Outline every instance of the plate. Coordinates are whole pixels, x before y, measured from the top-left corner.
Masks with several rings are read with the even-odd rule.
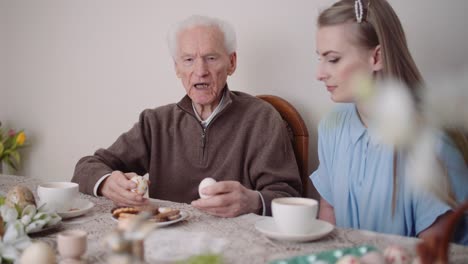
[[[171,221],[159,222],[154,222],[155,227],[163,227],[179,222],[184,220],[188,218],[190,214],[184,211],[180,210],[180,213],[181,217],[177,219]],[[111,217],[114,221],[118,222],[120,220],[113,215],[111,215]],[[151,222],[153,221],[149,220],[147,221],[151,221]]]
[[[84,199],[77,199],[70,210],[66,212],[57,212],[58,215],[62,217],[62,219],[65,219],[80,216],[87,213],[88,212],[94,207],[94,203],[93,203],[88,200]]]
[[[316,220],[316,225],[315,229],[311,232],[306,234],[298,235],[289,234],[285,234],[279,231],[278,230],[274,221],[273,217],[268,217],[268,218],[257,221],[255,225],[256,229],[268,237],[273,239],[280,240],[298,242],[303,242],[316,240],[321,238],[329,234],[334,229],[333,225],[325,221],[320,220]]]

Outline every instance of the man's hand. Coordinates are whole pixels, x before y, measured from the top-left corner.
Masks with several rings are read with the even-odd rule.
[[[201,192],[206,195],[213,196],[208,198],[195,200],[191,204],[195,207],[209,214],[222,217],[233,217],[248,213],[259,213],[262,209],[262,204],[260,196],[257,192],[246,188],[238,182],[234,181],[222,181],[206,187]]]
[[[110,199],[119,206],[138,206],[143,205],[148,203],[148,199],[144,198],[142,194],[139,194],[129,191],[136,188],[136,183],[130,180],[134,176],[138,175],[134,173],[123,173],[119,171],[113,171],[111,175],[104,180],[101,184],[101,191],[102,195]]]

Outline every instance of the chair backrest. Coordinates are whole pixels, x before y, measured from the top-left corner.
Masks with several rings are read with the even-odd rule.
[[[307,127],[304,121],[297,110],[286,100],[280,97],[272,95],[258,95],[257,97],[271,104],[280,114],[287,125],[289,131],[293,138],[291,138],[296,159],[301,177],[303,188],[302,195],[307,197],[308,191],[307,187],[309,182],[308,159],[309,135]]]

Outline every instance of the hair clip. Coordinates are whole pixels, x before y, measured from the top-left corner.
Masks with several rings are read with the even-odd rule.
[[[356,18],[357,22],[360,23],[362,22],[363,14],[363,6],[361,0],[356,0],[355,3],[354,8],[355,6],[355,10]]]

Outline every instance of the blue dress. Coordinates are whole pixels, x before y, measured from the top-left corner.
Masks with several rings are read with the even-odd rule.
[[[337,226],[410,236],[415,236],[433,224],[437,217],[449,211],[450,207],[429,193],[417,192],[410,186],[409,175],[405,175],[405,154],[397,153],[397,188],[395,213],[392,217],[393,167],[393,161],[394,151],[393,147],[372,141],[366,128],[360,120],[354,104],[344,104],[320,121],[318,132],[318,151],[320,164],[318,168],[310,177],[317,190],[324,199],[333,206]],[[446,165],[456,199],[462,201],[468,199],[468,169],[461,155],[448,137],[444,136],[440,141],[438,152],[439,157]],[[466,218],[457,233],[456,239],[458,243],[468,244],[468,233],[465,227],[468,222]]]

